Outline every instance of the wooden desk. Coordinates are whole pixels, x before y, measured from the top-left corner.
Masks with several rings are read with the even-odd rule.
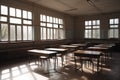
[[[82,57],[95,58],[97,59],[97,72],[99,69],[100,55],[101,57],[102,53],[98,51],[94,51],[84,50],[78,50],[74,52],[75,60],[75,67],[77,70],[76,59],[76,55],[78,57]]]
[[[55,51],[51,51],[43,50],[35,49],[31,49],[33,50],[28,50],[28,54],[38,56],[46,56],[48,60],[49,59],[52,58],[54,55],[56,57],[57,52]],[[49,73],[49,62],[47,60],[47,69]],[[56,58],[55,60],[54,69],[56,69]]]
[[[82,43],[80,44],[72,44],[70,45],[77,46],[80,48],[85,49],[87,45],[88,44]]]
[[[68,49],[70,52],[74,51],[79,48],[79,46],[69,45],[60,45],[60,47]]]
[[[60,54],[62,59],[62,66],[63,64],[64,58],[62,57],[66,54],[67,54],[68,49],[60,48],[47,48],[44,50],[54,51],[59,52],[56,54]]]

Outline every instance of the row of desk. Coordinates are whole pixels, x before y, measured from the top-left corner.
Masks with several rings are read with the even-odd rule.
[[[73,52],[74,54],[75,65],[75,69],[77,69],[76,61],[76,57],[86,57],[93,58],[97,59],[97,71],[99,71],[99,67],[100,63],[99,65],[100,59],[100,58],[102,55],[103,51],[105,51],[109,49],[109,48],[113,46],[103,45],[96,45],[93,47],[88,47],[87,49],[83,50],[79,50],[80,47],[84,47],[87,45],[85,44],[72,44],[70,45],[60,45],[60,47],[58,48],[47,48],[43,50],[36,49],[30,50],[28,50],[28,53],[31,55],[44,56],[48,57],[46,58],[49,59],[53,57],[54,57],[54,68],[56,71],[56,66],[57,62],[56,64],[57,56],[57,54],[60,54],[62,59],[62,66],[63,64],[63,58],[64,60],[63,56],[70,52]],[[47,64],[48,68],[46,69],[49,69],[49,67]]]

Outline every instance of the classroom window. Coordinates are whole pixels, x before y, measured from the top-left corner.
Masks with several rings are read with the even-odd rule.
[[[20,9],[16,8],[3,5],[0,5],[0,34],[1,32],[0,37],[0,41],[11,41],[9,42],[14,41],[22,41],[29,40],[33,40],[33,35],[31,34],[33,34],[32,19],[32,12],[30,11]]]
[[[111,38],[119,38],[119,28],[118,30],[119,23],[119,19],[117,18],[113,19],[110,19],[109,22],[109,26],[110,24],[109,28],[108,37]]]
[[[99,39],[100,37],[100,20],[88,20],[90,21],[85,21],[85,36],[83,37],[88,38],[92,38]]]
[[[40,32],[41,36],[41,40],[58,40],[65,39],[65,38],[64,25],[63,27],[64,23],[63,25],[63,19],[50,16],[44,15],[45,14],[40,14],[40,30],[41,34]]]

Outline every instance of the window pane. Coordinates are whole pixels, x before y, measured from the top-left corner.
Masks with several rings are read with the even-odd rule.
[[[52,27],[52,24],[51,23],[47,23],[47,27]]]
[[[88,25],[91,25],[91,21],[90,22],[89,20]]]
[[[119,19],[115,19],[115,24],[119,24]]]
[[[94,19],[93,21],[93,25],[96,25],[96,21]]]
[[[50,17],[50,22],[52,22],[52,17]]]
[[[27,26],[23,26],[23,40],[27,40]]]
[[[21,19],[15,18],[10,18],[10,23],[19,24],[21,24]]]
[[[100,31],[98,30],[93,30],[93,38],[99,38],[100,35]]]
[[[50,30],[51,29],[47,28],[47,39],[50,39]]]
[[[58,39],[58,29],[54,29],[54,39]]]
[[[27,11],[23,10],[23,18],[27,18]]]
[[[58,28],[58,24],[54,24],[54,28]]]
[[[50,18],[51,17],[47,16],[47,22],[50,22]]]
[[[110,19],[110,24],[114,24],[113,19]]]
[[[32,40],[32,26],[29,26],[28,29],[28,40]]]
[[[46,40],[46,28],[43,28],[43,39]]]
[[[43,15],[43,21],[46,21],[46,15]]]
[[[16,9],[16,17],[21,17],[21,10],[20,9]]]
[[[15,16],[15,8],[10,8],[10,16]]]
[[[63,29],[60,29],[59,32],[59,39],[64,39],[64,33]]]
[[[87,29],[91,29],[91,26],[86,26],[85,28]]]
[[[22,38],[21,27],[22,26],[17,26],[17,40],[22,40],[21,36]]]
[[[40,25],[42,26],[46,26],[46,23],[42,23],[41,21]]]
[[[0,19],[0,21],[7,22],[7,17],[1,16]]]
[[[15,31],[15,25],[10,25],[10,41],[15,41],[15,36],[16,38]]]
[[[56,18],[56,23],[59,23],[58,18]]]
[[[8,7],[6,6],[1,5],[1,14],[6,15],[8,15]]]
[[[115,38],[118,38],[118,29],[114,29],[114,34]]]
[[[31,25],[32,23],[32,21],[28,20],[23,20],[23,24],[27,24]]]
[[[110,29],[109,34],[109,38],[113,38],[113,29]]]
[[[59,25],[60,28],[63,28],[63,25]]]
[[[1,24],[1,41],[8,41],[8,25],[6,24]]]
[[[30,12],[28,12],[28,19],[32,19],[32,13]]]

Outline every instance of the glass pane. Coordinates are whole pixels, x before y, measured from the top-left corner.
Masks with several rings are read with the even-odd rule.
[[[6,6],[1,5],[1,14],[6,15],[8,15],[8,7]]]
[[[51,29],[47,28],[47,39],[50,39],[50,30]]]
[[[7,22],[7,17],[1,16],[0,19],[0,21]]]
[[[40,30],[41,34],[40,32],[41,37],[40,35],[41,40],[43,40],[43,28],[41,26]]]
[[[10,16],[15,16],[15,8],[11,8],[10,6]]]
[[[100,28],[100,26],[93,26],[93,28]]]
[[[63,25],[59,25],[60,28],[63,28]]]
[[[52,27],[52,24],[51,23],[47,23],[47,27]]]
[[[27,11],[23,10],[23,18],[27,18]]]
[[[93,25],[96,25],[96,21],[94,19],[93,21]]]
[[[89,20],[88,25],[91,25],[91,21],[90,22]]]
[[[16,17],[21,17],[21,10],[20,9],[16,9]]]
[[[21,27],[22,26],[17,26],[17,40],[22,40],[21,36],[22,38]]]
[[[109,38],[113,38],[113,29],[110,29],[109,34]]]
[[[46,15],[43,15],[43,21],[47,22],[46,21]]]
[[[52,17],[50,17],[50,21],[52,24]]]
[[[28,19],[32,19],[32,13],[30,12],[28,12]]]
[[[53,29],[50,29],[50,39],[53,39]]]
[[[61,19],[59,19],[59,24],[63,24],[63,20]]]
[[[85,25],[88,25],[88,21],[85,21]]]
[[[58,24],[53,24],[54,26],[54,28],[58,28]]]
[[[115,19],[115,24],[119,24],[119,19]]]
[[[59,23],[58,18],[56,18],[56,23]]]
[[[47,22],[50,22],[50,18],[51,17],[47,16]]]
[[[100,20],[97,20],[97,25],[100,25]]]
[[[40,21],[43,21],[43,15],[41,13],[40,17]]]
[[[93,30],[93,38],[100,38],[100,31],[98,30]]]
[[[43,39],[46,40],[46,28],[43,28]]]
[[[91,29],[91,26],[86,26],[85,28],[87,29]]]
[[[27,40],[27,26],[23,26],[23,40]]]
[[[54,39],[58,39],[58,29],[54,29]]]
[[[46,26],[46,23],[42,23],[41,21],[40,25],[42,26]]]
[[[28,40],[32,40],[32,26],[29,26],[28,29]]]
[[[6,24],[1,24],[1,41],[8,41],[8,25]]]
[[[114,24],[113,19],[110,19],[110,24]]]
[[[56,23],[56,18],[53,18],[53,22]]]
[[[21,19],[15,18],[10,18],[10,23],[19,24],[21,24]]]
[[[118,29],[114,29],[114,38],[118,38]]]
[[[110,25],[110,28],[118,28],[118,25]]]
[[[59,39],[64,39],[64,31],[65,30],[61,29],[59,31]]]
[[[32,21],[27,20],[23,20],[23,24],[27,24],[32,25]]]
[[[16,38],[15,31],[16,33],[15,29],[15,25],[10,25],[10,41],[15,41]]]

